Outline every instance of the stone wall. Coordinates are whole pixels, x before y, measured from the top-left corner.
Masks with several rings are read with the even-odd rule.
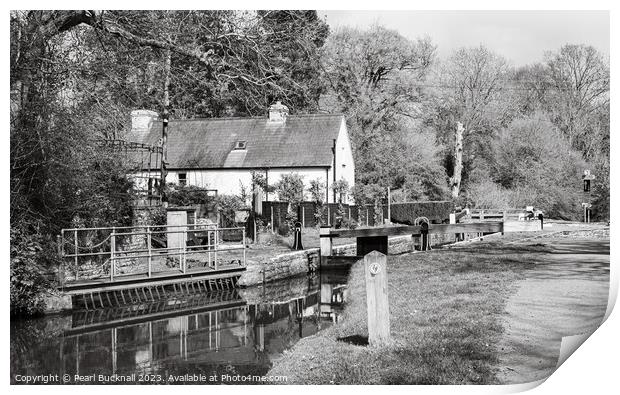
[[[270,282],[257,286],[239,289],[239,295],[249,304],[272,303],[287,302],[293,299],[302,298],[306,297],[309,293],[318,289],[318,283],[312,286],[306,274],[284,280]]]
[[[238,284],[244,287],[265,283],[281,279],[297,276],[318,270],[320,266],[319,252],[318,248],[292,252],[280,255],[260,261],[247,260],[247,269],[240,278]],[[399,236],[388,239],[388,254],[395,255],[413,251],[415,244],[411,236]],[[356,244],[349,244],[332,247],[333,255],[356,255]]]

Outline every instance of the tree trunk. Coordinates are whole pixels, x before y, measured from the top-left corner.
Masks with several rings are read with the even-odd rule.
[[[164,75],[165,73],[163,107],[162,122],[162,149],[161,172],[161,179],[160,188],[161,186],[160,196],[164,197],[167,174],[167,164],[168,160],[167,151],[167,145],[169,114],[169,109],[170,103],[169,94],[171,59],[171,52],[169,49],[166,55]]]
[[[457,127],[455,135],[454,156],[454,162],[453,175],[450,180],[451,182],[451,194],[453,199],[457,199],[459,195],[461,183],[463,165],[462,161],[463,155],[463,136],[464,128],[462,123],[457,122]]]

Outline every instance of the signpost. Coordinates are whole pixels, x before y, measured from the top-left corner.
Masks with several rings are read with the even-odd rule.
[[[366,292],[368,323],[369,344],[372,346],[379,346],[384,345],[390,340],[390,332],[389,311],[387,281],[387,269],[386,271],[387,256],[377,251],[372,251],[364,257],[365,276],[366,284]]]
[[[589,224],[590,220],[592,207],[591,200],[592,202],[592,193],[591,184],[594,179],[595,181],[595,175],[591,174],[590,170],[584,170],[584,175],[582,176],[583,182],[583,201],[582,206],[584,210],[584,222]]]

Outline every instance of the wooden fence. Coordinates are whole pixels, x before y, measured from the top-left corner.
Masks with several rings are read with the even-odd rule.
[[[301,222],[303,227],[315,227],[321,225],[331,225],[335,224],[339,221],[353,220],[357,222],[359,226],[372,226],[383,225],[388,214],[387,205],[379,206],[381,222],[376,223],[375,206],[371,205],[358,206],[354,205],[333,203],[325,204],[319,206],[314,202],[301,202],[295,209],[297,212],[295,217]],[[263,211],[262,218],[265,222],[273,225],[273,229],[284,233],[287,228],[286,218],[289,208],[288,202],[269,201],[271,202],[262,202],[262,207]],[[342,206],[342,212],[339,211]]]

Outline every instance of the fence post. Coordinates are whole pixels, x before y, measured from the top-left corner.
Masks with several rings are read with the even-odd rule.
[[[62,287],[64,287],[65,283],[65,262],[63,254],[64,231],[61,230],[61,235],[57,235],[56,242],[57,240],[57,251],[61,262],[58,273],[59,281]]]
[[[110,282],[114,281],[115,269],[115,262],[116,242],[116,238],[115,229],[113,226],[112,230],[110,244],[110,262],[111,266],[110,271]]]
[[[456,224],[456,213],[450,213],[449,216],[449,223],[452,224]],[[454,234],[455,238],[455,241],[458,241],[459,235],[460,234],[456,233]]]
[[[327,225],[330,226],[331,226],[331,220],[330,207],[328,202],[327,205]]]
[[[386,262],[387,264],[387,256],[377,251],[373,251],[364,257],[367,309],[368,324],[369,344],[372,346],[379,346],[384,345],[390,340],[390,330],[389,309]]]
[[[480,210],[479,213],[479,217],[480,221],[484,220],[484,210]]]
[[[218,264],[217,257],[218,253],[219,237],[219,229],[217,228],[215,229],[214,252],[214,270],[218,270]]]
[[[243,248],[243,265],[245,268],[246,264],[246,231],[244,227],[242,232],[243,242],[242,244]]]
[[[186,250],[187,246],[187,237],[188,227],[185,227],[182,234],[182,248],[180,260],[181,260],[182,272],[185,274],[187,270]]]
[[[150,226],[147,225],[147,240],[148,260],[148,277],[150,278],[152,274],[152,261],[151,240],[151,235]]]
[[[387,187],[387,222],[390,223],[391,223],[391,196],[390,187]]]
[[[75,276],[75,280],[78,280],[79,274],[78,252],[78,233],[77,228],[74,232],[74,252],[75,258],[74,256]]]
[[[366,226],[369,226],[369,210],[367,206],[366,209]]]
[[[211,238],[213,234],[213,232],[208,226],[207,228],[207,238],[208,264],[209,268],[211,268],[211,259],[212,255],[211,250],[212,250],[211,245]]]
[[[302,228],[305,228],[305,207],[302,202],[301,210],[302,208]]]
[[[270,205],[271,221],[271,226],[272,234],[276,233],[275,232],[274,220],[273,205]]]

